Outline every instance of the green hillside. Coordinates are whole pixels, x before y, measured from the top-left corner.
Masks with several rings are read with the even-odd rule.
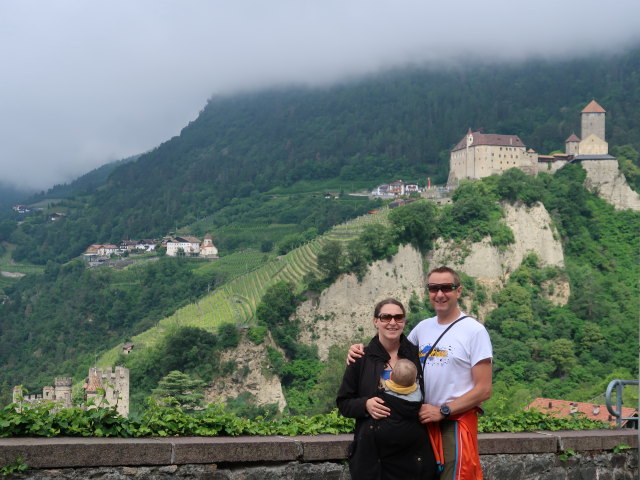
[[[164,334],[174,328],[186,326],[192,326],[215,332],[222,323],[254,324],[256,308],[268,287],[280,281],[290,282],[300,290],[305,286],[304,277],[310,273],[318,273],[317,264],[317,254],[323,244],[330,239],[346,243],[359,235],[366,225],[379,224],[388,226],[388,208],[384,208],[376,213],[360,217],[336,226],[325,234],[273,260],[260,263],[252,262],[247,253],[240,254],[239,259],[247,261],[246,269],[252,264],[251,271],[237,276],[226,284],[195,302],[178,310],[172,315],[163,319],[155,326],[132,338],[130,341],[140,346],[149,347],[155,345]],[[118,345],[99,359],[99,365],[112,365],[121,351]]]
[[[472,63],[458,68],[417,68],[385,73],[322,89],[286,88],[211,99],[196,119],[183,129],[180,134],[134,161],[115,168],[104,187],[74,194],[67,201],[70,212],[64,222],[34,225],[24,236],[16,232],[17,258],[44,265],[50,258],[62,263],[81,253],[92,242],[117,242],[124,238],[155,237],[207,217],[218,229],[230,223],[224,209],[277,189],[311,181],[337,186],[352,182],[367,182],[369,186],[394,178],[424,182],[429,177],[443,183],[448,173],[448,153],[470,127],[490,132],[519,135],[527,146],[543,154],[562,148],[564,140],[579,128],[579,112],[592,97],[608,110],[608,142],[612,145],[629,145],[639,151],[640,113],[636,107],[640,102],[640,48],[614,56],[552,61],[535,60],[507,65],[484,65]]]
[[[454,204],[430,211],[423,238],[402,237],[386,220],[386,211],[371,216],[363,215],[382,203],[342,194],[339,200],[324,199],[323,193],[356,193],[392,179],[443,182],[447,175],[449,150],[469,128],[516,135],[541,154],[562,148],[564,139],[579,128],[579,112],[592,97],[607,109],[607,140],[633,187],[640,183],[640,48],[611,57],[593,57],[562,61],[532,61],[509,65],[477,65],[439,70],[418,68],[386,73],[322,89],[286,88],[212,99],[182,133],[135,160],[100,170],[78,188],[51,191],[65,195],[55,207],[68,214],[54,223],[47,219],[46,211],[33,213],[18,225],[13,217],[0,223],[0,260],[4,270],[30,273],[22,279],[0,278],[0,401],[13,383],[24,383],[35,391],[58,374],[82,378],[99,356],[105,364],[114,362],[120,345],[127,340],[157,350],[151,360],[170,358],[161,368],[178,367],[207,380],[224,373],[222,364],[202,371],[200,353],[232,345],[238,330],[224,326],[254,324],[263,293],[281,279],[303,290],[305,274],[317,270],[316,255],[329,240],[351,241],[371,222],[381,224],[387,239],[419,242],[424,252],[436,235],[459,241],[487,236],[500,245],[508,245],[509,233],[499,227],[499,201],[543,201],[562,236],[572,294],[569,305],[555,310],[539,295],[543,276],[533,259],[518,273],[488,323],[499,354],[510,361],[496,364],[497,391],[507,400],[525,392],[571,394],[589,400],[608,374],[637,375],[638,247],[638,212],[617,212],[584,189],[580,166],[571,166],[550,177],[524,178],[514,173],[459,189]],[[171,232],[198,235],[210,232],[223,257],[214,263],[172,258],[146,259],[124,270],[88,269],[77,257],[91,243],[117,242],[126,238],[158,238]],[[304,391],[317,380],[321,368],[309,352],[301,352],[295,368],[314,370],[291,389],[304,406]],[[201,341],[189,359],[174,352]],[[166,333],[194,326],[172,344]],[[416,318],[428,310],[425,305],[414,305]],[[144,385],[146,393],[157,385],[156,376]],[[503,322],[523,312],[525,321]],[[346,261],[336,271],[350,269]],[[158,367],[153,375],[167,374]]]

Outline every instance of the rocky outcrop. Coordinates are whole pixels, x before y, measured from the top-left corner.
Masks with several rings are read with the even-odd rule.
[[[225,401],[231,398],[236,398],[240,393],[247,392],[251,394],[256,405],[277,404],[280,411],[285,407],[286,403],[279,379],[276,375],[270,372],[271,367],[268,362],[268,357],[265,344],[276,347],[273,341],[268,335],[262,345],[255,345],[244,336],[237,348],[223,351],[220,358],[221,364],[228,362],[235,362],[234,372],[226,378],[217,380],[205,390],[205,402]]]
[[[371,322],[374,304],[383,298],[394,297],[407,305],[413,291],[422,299],[424,295],[425,272],[421,254],[410,246],[403,246],[392,259],[375,262],[360,283],[354,275],[344,275],[317,298],[305,301],[298,309],[295,315],[303,321],[301,342],[317,346],[321,360],[326,360],[330,345],[346,345],[369,338],[375,333]],[[548,213],[542,204],[531,206],[505,204],[505,221],[514,233],[515,243],[505,248],[492,246],[489,238],[477,243],[460,244],[452,241],[437,240],[427,256],[429,268],[446,265],[475,278],[487,291],[489,300],[492,293],[502,288],[510,273],[517,269],[529,253],[536,253],[542,265],[564,268],[564,258],[561,244]],[[549,299],[558,304],[566,303],[570,292],[568,281],[560,279],[546,289],[549,293]],[[479,308],[480,321],[495,305],[489,302]],[[464,308],[470,309],[468,302],[463,301]]]
[[[585,184],[589,189],[593,191],[601,198],[613,205],[615,209],[620,210],[629,209],[636,210],[640,210],[640,195],[630,188],[624,176],[619,169],[617,160],[613,159],[611,160],[586,160],[581,162],[582,167],[586,170],[587,174]]]
[[[531,207],[507,204],[503,205],[505,212],[505,223],[512,229],[515,239],[515,243],[503,248],[492,246],[489,237],[477,243],[460,244],[452,241],[437,240],[433,249],[427,257],[430,267],[446,265],[479,279],[504,279],[519,266],[524,258],[530,253],[535,253],[543,265],[564,267],[564,258],[561,244],[548,213],[542,204],[538,203]]]
[[[395,298],[407,305],[412,293],[415,292],[421,299],[424,291],[424,275],[422,255],[411,246],[401,246],[398,253],[390,260],[375,261],[361,282],[353,274],[341,276],[336,282],[322,292],[319,298],[307,300],[298,309],[295,314],[304,324],[300,338],[303,343],[317,345],[321,361],[326,361],[329,347],[333,345],[345,345],[371,337],[375,333],[372,322],[374,305],[379,301],[389,297]]]

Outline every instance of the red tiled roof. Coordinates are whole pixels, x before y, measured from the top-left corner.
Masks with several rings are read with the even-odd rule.
[[[574,142],[580,142],[580,138],[574,133],[572,133],[565,141],[565,143]]]
[[[490,134],[486,134],[478,132],[471,133],[473,140],[470,146],[485,145],[517,147],[525,147],[525,146],[518,136],[514,135]],[[451,151],[456,151],[466,148],[468,133],[460,141]]]
[[[592,100],[582,111],[581,113],[606,113],[606,111],[594,100]]]
[[[198,238],[190,236],[178,236],[176,237],[169,242],[174,243],[195,243],[200,244],[200,240]]]
[[[542,398],[537,398],[524,409],[527,410],[534,408],[542,412],[559,418],[566,417],[570,417],[573,412],[581,412],[585,414],[587,418],[594,420],[598,420],[615,425],[617,420],[609,413],[605,405],[596,404],[584,402],[573,402],[565,400]],[[622,417],[631,417],[637,414],[637,409],[626,407],[622,407]]]
[[[84,389],[88,392],[95,393],[98,389],[103,388],[103,387],[99,378],[97,374],[96,373],[92,373],[89,377],[87,383],[83,385]]]

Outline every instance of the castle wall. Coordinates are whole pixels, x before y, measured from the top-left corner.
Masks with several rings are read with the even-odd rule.
[[[498,174],[515,167],[534,175],[537,171],[537,154],[526,152],[525,147],[486,145],[478,145],[451,152],[450,159],[450,171],[448,185],[457,185],[459,181],[466,178],[473,179],[480,179],[494,174]]]
[[[537,173],[544,173],[553,174],[566,165],[569,162],[565,160],[557,160],[552,162],[538,162],[536,167]]]
[[[599,137],[594,134],[593,133],[580,142],[578,149],[580,155],[599,155],[608,154],[608,143],[602,139],[605,137]]]

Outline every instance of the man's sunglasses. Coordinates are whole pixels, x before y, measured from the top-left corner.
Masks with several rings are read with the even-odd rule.
[[[403,323],[405,320],[405,314],[388,314],[384,313],[376,316],[382,323],[388,323],[393,319],[398,323]]]
[[[444,293],[450,293],[456,290],[461,285],[451,283],[447,283],[445,284],[427,284],[427,288],[429,292],[434,293],[438,293],[436,292],[441,291]]]

